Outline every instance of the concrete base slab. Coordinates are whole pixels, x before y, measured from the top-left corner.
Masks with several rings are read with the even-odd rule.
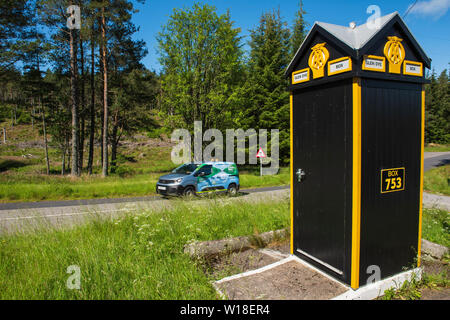
[[[354,290],[347,285],[335,279],[301,259],[295,256],[290,256],[279,261],[258,269],[227,277],[212,284],[224,299],[249,300],[330,300],[371,300],[383,295],[386,290],[393,288],[399,289],[405,281],[410,281],[413,279],[420,280],[422,275],[422,269],[418,268],[404,272],[389,278],[362,287],[356,290]]]
[[[234,300],[327,300],[346,292],[347,288],[341,284],[328,278],[305,265],[298,262],[294,256],[289,257],[264,267],[222,279],[213,284],[216,289],[223,298]]]

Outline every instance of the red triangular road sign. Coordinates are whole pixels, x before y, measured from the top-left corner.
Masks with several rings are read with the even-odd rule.
[[[266,158],[266,156],[262,148],[260,148],[256,156],[256,158]]]

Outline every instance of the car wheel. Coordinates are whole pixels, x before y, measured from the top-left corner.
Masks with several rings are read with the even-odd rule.
[[[196,195],[195,191],[193,187],[188,187],[184,190],[183,195],[184,196],[188,198],[191,198],[195,196]]]
[[[236,196],[238,191],[237,188],[238,187],[234,184],[230,184],[228,188],[228,194],[231,196]]]

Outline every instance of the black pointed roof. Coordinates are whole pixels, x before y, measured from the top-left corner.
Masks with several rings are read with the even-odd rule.
[[[311,42],[318,33],[331,44],[339,48],[356,60],[360,60],[365,55],[370,53],[370,51],[381,38],[385,39],[385,35],[386,31],[396,27],[400,29],[406,37],[409,43],[411,48],[420,59],[426,68],[430,69],[431,65],[431,60],[419,44],[397,11],[379,18],[378,22],[380,27],[378,28],[373,28],[367,23],[354,28],[321,22],[316,22],[311,29],[287,68],[285,74],[287,76],[291,75],[301,58],[309,51]]]

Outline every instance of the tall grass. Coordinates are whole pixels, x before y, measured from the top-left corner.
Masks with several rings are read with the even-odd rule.
[[[125,216],[119,219],[101,222],[97,221],[68,230],[44,231],[26,234],[20,234],[0,237],[0,299],[216,299],[217,296],[210,283],[212,279],[202,272],[201,266],[187,256],[183,251],[185,244],[193,242],[254,234],[289,227],[289,202],[285,200],[259,203],[233,202],[212,199],[205,204],[198,201],[175,203],[174,209]],[[441,210],[425,209],[423,219],[423,238],[448,246],[450,245],[448,213]],[[66,274],[67,266],[78,265],[81,271],[81,290],[70,290],[65,286],[70,274]]]
[[[141,175],[125,178],[113,176],[107,178],[95,177],[84,177],[80,179],[76,179],[56,177],[49,177],[45,179],[30,178],[28,182],[24,178],[16,177],[11,180],[3,181],[0,185],[0,202],[15,201],[31,201],[48,200],[71,199],[105,198],[114,197],[138,196],[151,194],[155,192],[155,186],[157,179],[157,174],[152,175]]]
[[[425,152],[446,152],[450,151],[450,144],[445,144],[441,145],[437,144],[429,144],[425,146]]]
[[[262,176],[259,175],[259,171],[245,172],[240,174],[240,180],[241,188],[264,187],[285,185],[289,185],[290,181],[290,172],[289,168],[284,167],[279,170],[278,174],[274,175]]]
[[[0,202],[23,201],[59,200],[80,199],[124,197],[144,196],[156,194],[155,186],[158,179],[163,173],[158,173],[140,174],[123,177],[114,175],[104,178],[97,176],[76,178],[53,176],[33,176],[17,173],[12,176],[4,176],[0,178]],[[240,175],[241,188],[249,188],[281,185],[285,185],[289,183],[289,168],[281,168],[279,175],[260,177],[257,173],[249,172]]]
[[[450,196],[450,165],[447,165],[435,168],[434,168],[424,173],[424,190],[430,192],[437,193],[445,195]]]
[[[450,247],[450,215],[448,211],[437,209],[423,209],[423,216],[422,237],[428,240],[445,246]]]
[[[285,200],[277,202],[253,204],[242,202],[217,201],[206,206],[196,201],[177,204],[172,211],[148,212],[134,216],[130,215],[113,221],[95,222],[69,230],[61,231],[43,231],[39,233],[13,235],[0,237],[0,299],[216,299],[217,295],[210,283],[211,279],[202,272],[200,267],[183,252],[184,245],[193,241],[211,240],[253,234],[283,228],[289,226],[289,202]],[[78,265],[81,271],[81,290],[69,290],[66,286],[66,282],[70,275],[66,273],[67,266]]]

